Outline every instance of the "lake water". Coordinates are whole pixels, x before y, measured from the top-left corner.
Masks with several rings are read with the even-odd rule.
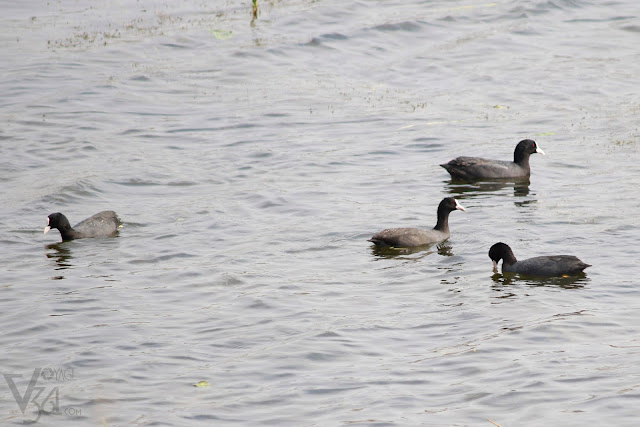
[[[640,8],[635,0],[474,1],[259,1],[259,16],[252,24],[251,1],[41,1],[3,2],[0,20],[0,181],[3,187],[0,214],[0,254],[4,262],[0,290],[2,373],[0,380],[0,422],[17,425],[36,419],[44,425],[235,425],[518,426],[637,425],[640,414],[640,282],[638,272],[640,153]],[[509,160],[518,140],[532,137],[548,155],[533,155],[530,184],[496,183],[457,184],[438,165],[462,154]],[[452,194],[468,209],[450,214],[451,238],[443,245],[415,253],[388,255],[375,253],[367,238],[388,227],[434,227],[439,200]],[[581,278],[539,280],[494,274],[487,249],[498,240],[510,244],[518,258],[571,253],[592,265]],[[73,224],[104,209],[114,209],[125,223],[118,236],[61,243],[58,231],[42,234],[49,213],[64,212]]]

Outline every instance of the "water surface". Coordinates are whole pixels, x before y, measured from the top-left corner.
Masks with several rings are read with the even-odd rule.
[[[73,375],[39,377],[46,394],[58,386],[60,414],[42,414],[39,422],[49,425],[491,425],[534,425],[637,424],[640,305],[637,274],[639,152],[637,77],[640,73],[638,7],[633,1],[410,1],[358,2],[322,1],[260,2],[260,16],[252,24],[250,2],[141,1],[15,2],[5,5],[1,20],[0,179],[4,189],[0,218],[1,253],[5,264],[1,287],[3,374],[22,374],[14,383],[22,394],[36,367]],[[452,183],[440,164],[461,154],[510,159],[517,141],[534,138],[548,156],[533,155],[530,183]],[[538,280],[494,274],[486,252],[497,240],[509,243],[518,257],[570,253],[593,265],[582,278]],[[453,194],[468,210],[450,215],[451,238],[443,245],[415,253],[377,254],[366,239],[387,227],[434,227],[438,202]],[[60,243],[57,233],[42,234],[48,213],[61,211],[74,223],[104,209],[114,209],[125,223],[119,237]],[[23,415],[6,380],[0,379],[0,421],[15,425],[38,416],[33,402]]]

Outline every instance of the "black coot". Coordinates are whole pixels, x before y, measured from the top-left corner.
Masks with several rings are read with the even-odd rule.
[[[502,271],[537,276],[563,276],[574,275],[582,273],[584,269],[590,266],[574,256],[570,255],[539,256],[521,261],[517,261],[510,247],[504,243],[500,242],[493,245],[489,251],[489,256],[493,262],[494,268],[497,272],[497,264],[502,258]]]
[[[448,221],[449,213],[457,209],[462,211],[466,210],[454,198],[448,197],[442,200],[439,205],[437,211],[437,224],[432,230],[426,230],[414,228],[394,228],[384,230],[374,235],[369,241],[379,246],[402,248],[416,247],[440,242],[446,240],[450,235]]]
[[[530,171],[529,158],[531,154],[536,153],[545,154],[537,145],[536,142],[530,139],[526,139],[519,142],[514,151],[514,161],[491,160],[477,157],[468,157],[462,156],[440,165],[448,171],[452,178],[468,180],[487,179],[493,179],[524,178],[530,176]]]
[[[119,219],[114,211],[103,211],[92,216],[79,223],[72,228],[67,218],[61,213],[54,213],[48,216],[47,221],[47,225],[44,230],[45,235],[51,228],[57,228],[60,232],[63,241],[67,241],[76,239],[98,237],[115,236],[121,223]]]

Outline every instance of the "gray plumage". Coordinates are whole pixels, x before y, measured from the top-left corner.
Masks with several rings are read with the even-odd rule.
[[[533,140],[526,139],[519,142],[514,151],[514,161],[491,160],[478,157],[470,157],[462,156],[440,165],[448,171],[452,178],[467,180],[481,179],[486,178],[490,179],[503,178],[522,178],[530,176],[530,171],[529,158],[531,154],[536,153],[545,154]]]
[[[384,230],[374,235],[369,241],[379,246],[384,246],[402,248],[416,247],[440,242],[449,238],[450,234],[448,223],[449,213],[457,209],[464,211],[465,209],[453,198],[449,197],[443,199],[438,206],[437,215],[437,224],[433,229],[427,230],[412,228],[394,228]]]
[[[590,267],[590,265],[583,262],[577,257],[570,255],[539,256],[521,261],[517,261],[510,247],[504,243],[500,242],[493,245],[489,251],[489,257],[493,260],[495,270],[498,263],[502,258],[502,271],[537,276],[555,276],[576,275],[582,273],[585,268]]]
[[[102,237],[115,236],[121,223],[118,217],[114,211],[103,211],[84,220],[72,227],[71,227],[67,217],[60,213],[54,213],[48,216],[47,221],[48,225],[44,230],[45,235],[51,228],[57,228],[60,232],[63,241],[85,238]]]

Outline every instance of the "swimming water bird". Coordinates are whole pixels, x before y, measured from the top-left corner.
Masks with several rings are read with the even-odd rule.
[[[536,276],[561,276],[576,275],[582,273],[585,268],[590,267],[590,265],[583,262],[575,256],[569,255],[539,256],[521,261],[517,261],[510,247],[506,243],[498,242],[491,247],[489,251],[489,256],[493,262],[494,271],[497,271],[498,262],[502,259],[502,271],[507,272],[524,274]]]
[[[100,237],[115,236],[121,223],[119,219],[114,211],[103,211],[88,218],[79,223],[72,228],[66,216],[61,213],[54,213],[48,216],[47,221],[47,225],[44,230],[45,235],[51,228],[57,228],[60,232],[63,241],[85,238]]]
[[[450,234],[448,223],[449,213],[457,209],[465,212],[465,208],[457,202],[457,200],[451,197],[447,197],[442,200],[439,205],[437,211],[437,225],[432,229],[426,230],[415,228],[394,228],[381,231],[368,240],[376,245],[386,247],[405,248],[422,246],[443,241],[449,238]]]
[[[544,155],[545,153],[537,146],[536,142],[530,139],[526,139],[519,142],[516,147],[514,153],[514,162],[509,161],[493,160],[476,157],[470,157],[462,156],[440,165],[448,171],[452,178],[470,180],[488,178],[486,179],[507,178],[522,178],[530,176],[530,171],[529,158],[531,154],[538,153]]]

